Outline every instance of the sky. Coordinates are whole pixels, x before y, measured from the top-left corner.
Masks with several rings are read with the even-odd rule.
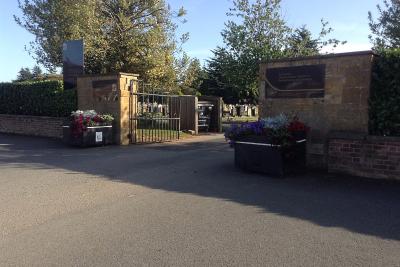
[[[282,0],[282,13],[289,26],[294,27],[305,25],[316,36],[320,31],[322,18],[329,22],[334,31],[330,36],[342,40],[346,40],[347,44],[338,48],[334,52],[346,52],[364,50],[369,50],[371,46],[368,37],[369,33],[368,20],[368,10],[376,16],[376,4],[382,4],[384,0]],[[190,56],[199,58],[203,62],[212,55],[211,50],[218,46],[224,46],[220,33],[224,28],[224,24],[227,20],[226,13],[232,5],[232,0],[166,0],[174,10],[182,6],[187,10],[187,23],[179,25],[178,33],[189,32],[190,38],[183,48]],[[34,40],[34,36],[16,24],[12,15],[21,15],[17,0],[0,0],[0,34],[1,38],[0,45],[0,81],[10,81],[16,78],[17,74],[21,67],[33,67],[36,63],[25,49],[29,42]]]

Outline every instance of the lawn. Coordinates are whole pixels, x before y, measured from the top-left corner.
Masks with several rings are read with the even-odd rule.
[[[178,140],[178,132],[173,130],[157,129],[137,129],[136,136],[136,141],[139,143],[151,143],[156,142],[171,141]],[[187,133],[180,131],[179,134],[179,139],[184,139],[190,137],[191,135]]]

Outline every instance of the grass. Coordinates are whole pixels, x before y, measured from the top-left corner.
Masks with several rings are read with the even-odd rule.
[[[137,142],[142,143],[151,143],[156,142],[171,141],[178,140],[178,133],[177,131],[161,129],[137,129],[136,136],[136,138]],[[191,135],[187,133],[185,133],[181,131],[179,134],[179,140],[184,139],[189,137],[193,135]]]

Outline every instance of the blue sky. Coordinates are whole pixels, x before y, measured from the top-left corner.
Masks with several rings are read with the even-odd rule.
[[[367,14],[370,10],[376,13],[376,4],[382,4],[383,0],[282,0],[282,12],[290,26],[299,26],[305,24],[314,34],[318,34],[321,27],[320,21],[321,17],[328,21],[335,30],[331,36],[349,42],[345,46],[338,48],[336,52],[364,50],[371,49],[368,37],[369,32]],[[192,56],[204,60],[211,55],[210,50],[222,44],[221,31],[227,18],[225,14],[231,5],[231,0],[167,0],[173,8],[177,9],[182,5],[188,12],[187,23],[180,26],[179,32],[190,32],[190,39],[183,48]],[[0,81],[9,81],[15,78],[20,67],[31,67],[36,64],[24,47],[34,40],[33,36],[17,25],[13,18],[14,14],[20,14],[16,0],[0,0],[0,34],[1,38],[0,61]]]

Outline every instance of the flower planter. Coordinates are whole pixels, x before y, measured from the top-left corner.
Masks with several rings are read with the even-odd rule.
[[[71,130],[70,126],[63,126],[63,142],[72,146],[84,147],[105,146],[113,143],[112,126],[102,126],[88,127],[79,134],[73,134]]]
[[[282,177],[289,174],[303,174],[306,170],[306,139],[296,139],[297,141],[289,147],[284,147],[277,145],[270,144],[265,136],[247,136],[238,140],[233,143],[235,152],[235,166],[245,170],[266,174],[277,177]]]

